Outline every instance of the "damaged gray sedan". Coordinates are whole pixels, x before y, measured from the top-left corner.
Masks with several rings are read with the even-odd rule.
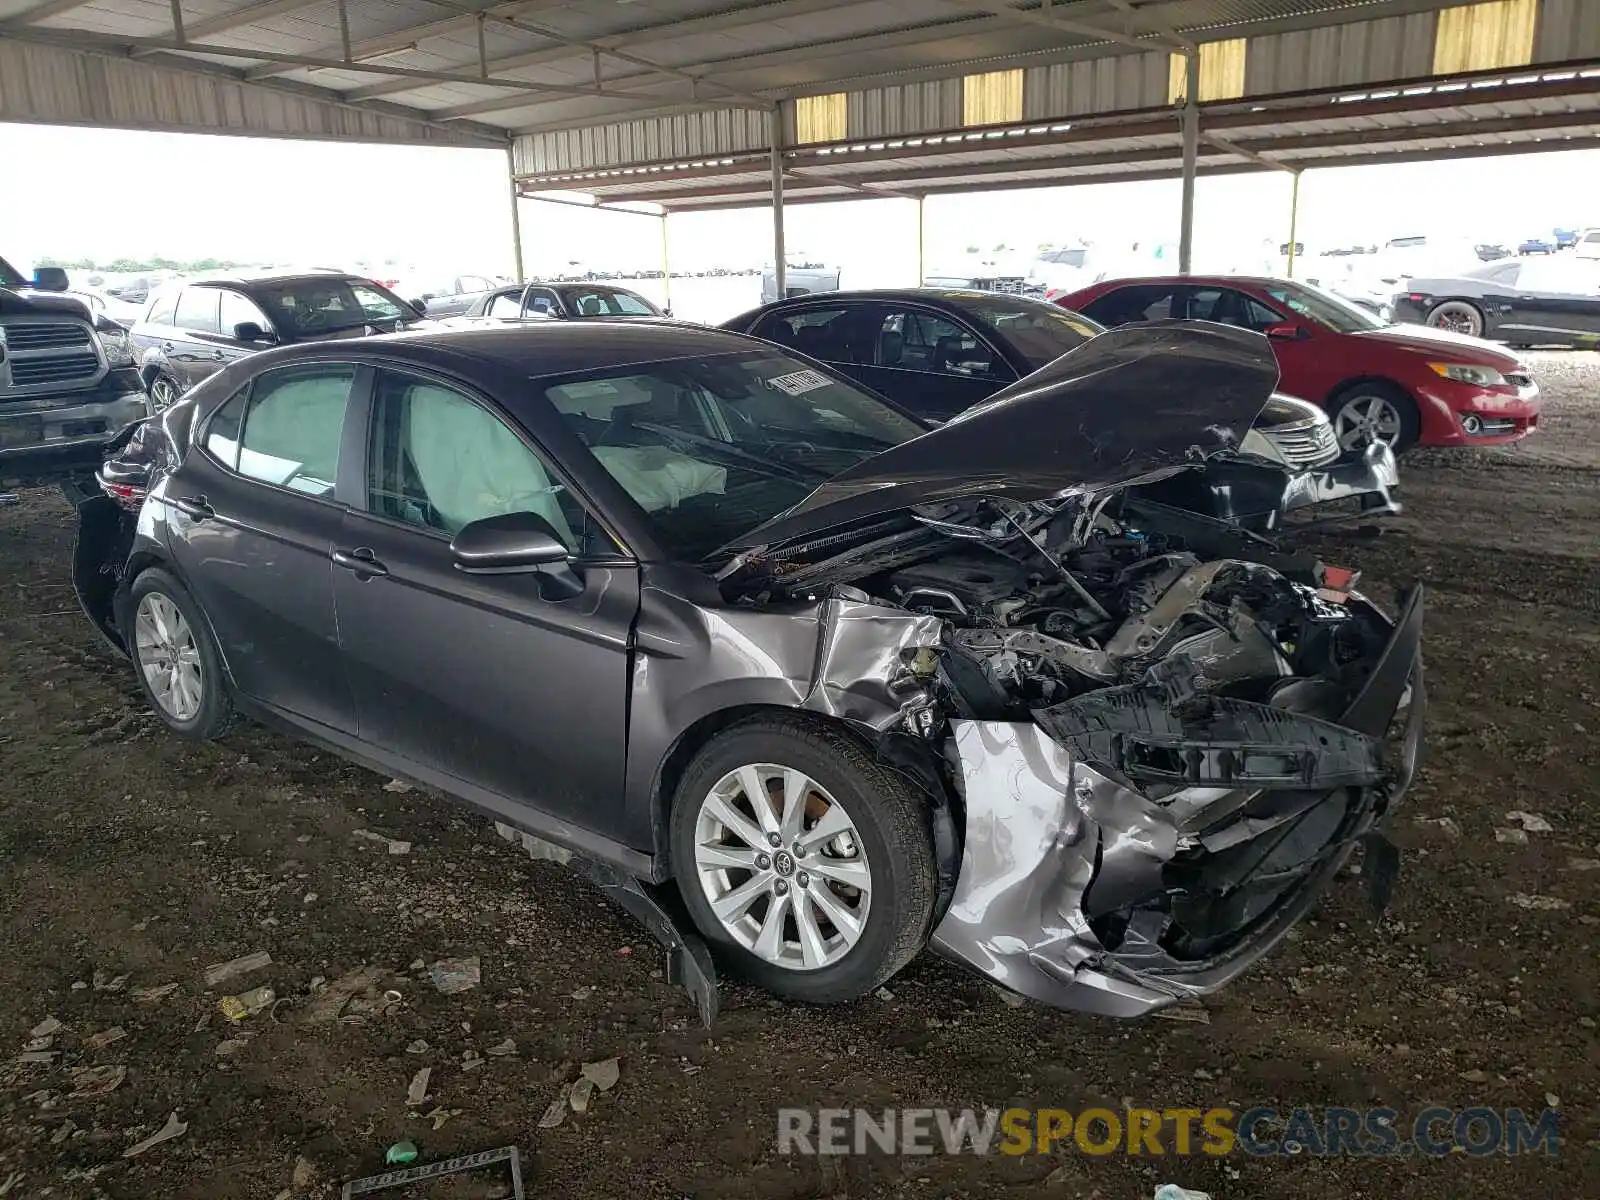
[[[1379,826],[1414,774],[1422,745],[1421,589],[1403,593],[1395,620],[1353,589],[1354,575],[1290,553],[1207,512],[1205,497],[1245,487],[1289,493],[1288,472],[1239,448],[1278,374],[1265,339],[1223,326],[1171,323],[1110,331],[938,430],[778,348],[716,331],[636,321],[451,332],[272,350],[230,367],[120,442],[81,501],[75,580],[85,612],[122,653],[165,724],[184,736],[215,737],[239,711],[471,803],[527,838],[595,864],[612,891],[641,897],[665,940],[708,942],[722,966],[795,1000],[842,1001],[872,991],[927,945],[1038,1001],[1098,1013],[1137,1016],[1220,986],[1272,947],[1362,842],[1378,901],[1392,881],[1396,857]]]

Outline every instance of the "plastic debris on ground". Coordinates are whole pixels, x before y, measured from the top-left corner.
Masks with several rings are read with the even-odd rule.
[[[428,1099],[427,1091],[431,1075],[431,1067],[424,1067],[417,1071],[411,1080],[408,1089],[406,1103],[411,1106],[420,1105]]]
[[[1572,902],[1557,897],[1535,894],[1515,893],[1510,896],[1510,903],[1523,909],[1539,911],[1553,911],[1569,909]]]
[[[1209,1012],[1199,1000],[1190,999],[1161,1009],[1152,1014],[1156,1018],[1174,1021],[1206,1024],[1210,1023]]]
[[[1017,1009],[1027,1005],[1027,998],[1015,992],[997,985],[990,985],[998,997],[1008,1008]]]
[[[419,1154],[418,1147],[412,1141],[401,1141],[390,1146],[387,1150],[385,1156],[385,1162],[391,1165],[406,1164],[415,1161]]]
[[[413,843],[404,840],[394,839],[374,831],[363,829],[358,829],[353,832],[352,836],[385,845],[389,854],[398,856],[409,854]]]
[[[1494,832],[1496,843],[1525,845],[1529,842],[1527,832],[1521,828],[1509,828],[1495,827]]]
[[[134,1002],[142,1004],[154,1003],[176,992],[181,985],[176,982],[167,984],[133,989],[129,996]]]
[[[460,993],[478,986],[481,980],[480,963],[479,957],[475,955],[461,958],[439,960],[428,968],[429,976],[437,991],[447,995]]]
[[[45,1018],[38,1024],[30,1030],[30,1036],[35,1038],[51,1036],[65,1028],[64,1024],[52,1015]]]
[[[218,1006],[223,1015],[231,1021],[238,1022],[265,1009],[273,1003],[276,998],[274,990],[270,987],[263,986],[252,989],[236,996],[232,995],[222,997],[219,1001]]]
[[[1160,1186],[1156,1189],[1153,1200],[1211,1200],[1210,1193],[1188,1189],[1172,1183],[1167,1183]]]
[[[316,991],[304,1006],[299,1019],[307,1024],[330,1023],[338,1019],[347,1006],[358,997],[364,999],[368,1012],[383,1000],[377,989],[377,984],[387,978],[390,973],[386,967],[369,965],[353,969]]]
[[[1423,826],[1435,826],[1451,840],[1460,840],[1462,836],[1462,831],[1458,823],[1449,817],[1431,818],[1418,816],[1414,819],[1416,824]]]
[[[108,971],[97,969],[93,972],[92,981],[93,990],[114,992],[122,990],[125,986],[129,978],[128,973],[114,976]]]
[[[620,1076],[620,1062],[617,1057],[582,1064],[581,1076],[589,1080],[602,1092],[608,1091],[618,1083]]]
[[[390,793],[403,794],[411,792],[414,788],[411,784],[395,777],[383,786],[383,790]]]
[[[567,1114],[571,1087],[562,1087],[560,1094],[549,1104],[537,1123],[539,1129],[549,1129],[554,1128],[562,1124]]]
[[[250,1040],[248,1036],[243,1036],[236,1038],[227,1039],[218,1043],[215,1049],[216,1056],[222,1058],[231,1058],[247,1048]]]
[[[180,1120],[177,1111],[173,1110],[170,1114],[166,1122],[157,1132],[127,1148],[123,1153],[123,1158],[131,1158],[142,1154],[153,1147],[182,1135],[188,1128],[187,1124]]]
[[[586,1077],[582,1077],[573,1084],[569,1097],[569,1102],[574,1112],[585,1113],[596,1090],[596,1086],[593,1080]]]
[[[114,1026],[85,1038],[83,1043],[86,1048],[93,1049],[102,1049],[126,1037],[126,1031],[121,1026]]]
[[[268,951],[258,951],[226,962],[212,965],[205,970],[203,978],[206,987],[210,988],[237,976],[261,969],[271,964],[273,960]]]
[[[501,1042],[487,1048],[486,1054],[492,1056],[500,1056],[513,1055],[517,1053],[517,1047],[515,1041],[508,1037]]]
[[[1541,814],[1525,812],[1520,810],[1513,810],[1505,813],[1505,818],[1510,821],[1519,823],[1524,831],[1528,833],[1538,833],[1553,832],[1553,827]]]
[[[451,1109],[436,1107],[424,1115],[424,1119],[432,1120],[433,1131],[438,1131],[444,1128],[445,1124],[454,1117],[461,1115],[462,1109]]]
[[[70,1095],[75,1098],[91,1098],[108,1094],[116,1089],[125,1079],[127,1071],[126,1067],[121,1065],[82,1067],[74,1068],[72,1072],[73,1090]]]

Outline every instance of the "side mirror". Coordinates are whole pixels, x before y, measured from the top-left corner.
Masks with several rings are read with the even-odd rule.
[[[670,318],[674,316],[672,309],[669,307],[662,310],[662,315]]]
[[[1290,322],[1280,322],[1268,326],[1264,331],[1265,336],[1274,340],[1298,340],[1305,336],[1304,332],[1300,326]]]
[[[571,553],[546,520],[536,514],[528,512],[514,512],[475,521],[462,528],[451,542],[450,549],[457,570],[476,573],[504,573],[529,571],[568,562]]]
[[[426,298],[415,298],[408,302],[411,308],[415,311],[418,316],[426,316],[427,308]]]
[[[67,272],[63,269],[58,267],[40,267],[35,271],[34,285],[38,290],[51,291],[66,291],[69,285]]]
[[[275,336],[255,322],[239,322],[232,327],[232,335],[237,340],[247,342],[271,342],[276,340]]]

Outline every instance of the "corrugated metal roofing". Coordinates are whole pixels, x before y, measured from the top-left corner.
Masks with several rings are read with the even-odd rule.
[[[1021,68],[1024,123],[1145,113],[1165,105],[1172,36],[1203,41],[1246,38],[1244,92],[1253,99],[1302,90],[1371,86],[1431,72],[1439,12],[1461,0],[1052,0],[822,0],[178,0],[183,30],[175,28],[172,0],[0,0],[0,119],[467,145],[514,145],[515,170],[536,187],[544,176],[631,165],[647,167],[635,193],[664,174],[655,164],[766,155],[778,111],[785,143],[796,141],[792,101],[799,96],[844,93],[846,136],[864,143],[955,130],[963,123],[963,76]],[[1540,0],[1532,60],[1542,63],[1600,58],[1600,0]],[[1009,183],[1014,166],[1062,157],[1015,148],[1007,131],[983,142],[978,163],[937,153],[929,170],[994,168]],[[1097,158],[1049,171],[1103,171],[1107,156],[1144,151],[1113,139],[1073,152]],[[892,173],[835,164],[840,171],[874,176],[860,187],[917,186],[904,162]],[[822,170],[797,150],[794,170]],[[683,203],[720,202],[726,197],[694,195]],[[719,177],[701,168],[699,192]],[[817,195],[849,190],[818,183]]]

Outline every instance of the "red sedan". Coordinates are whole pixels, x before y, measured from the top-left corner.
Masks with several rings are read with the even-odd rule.
[[[1108,326],[1170,318],[1208,320],[1257,330],[1272,339],[1280,369],[1280,390],[1324,406],[1342,446],[1351,451],[1379,439],[1401,452],[1413,445],[1440,446],[1485,445],[1519,440],[1538,427],[1539,392],[1525,365],[1504,348],[1481,339],[1423,326],[1386,324],[1325,292],[1290,281],[1263,278],[1192,276],[1112,280],[1052,300]]]

